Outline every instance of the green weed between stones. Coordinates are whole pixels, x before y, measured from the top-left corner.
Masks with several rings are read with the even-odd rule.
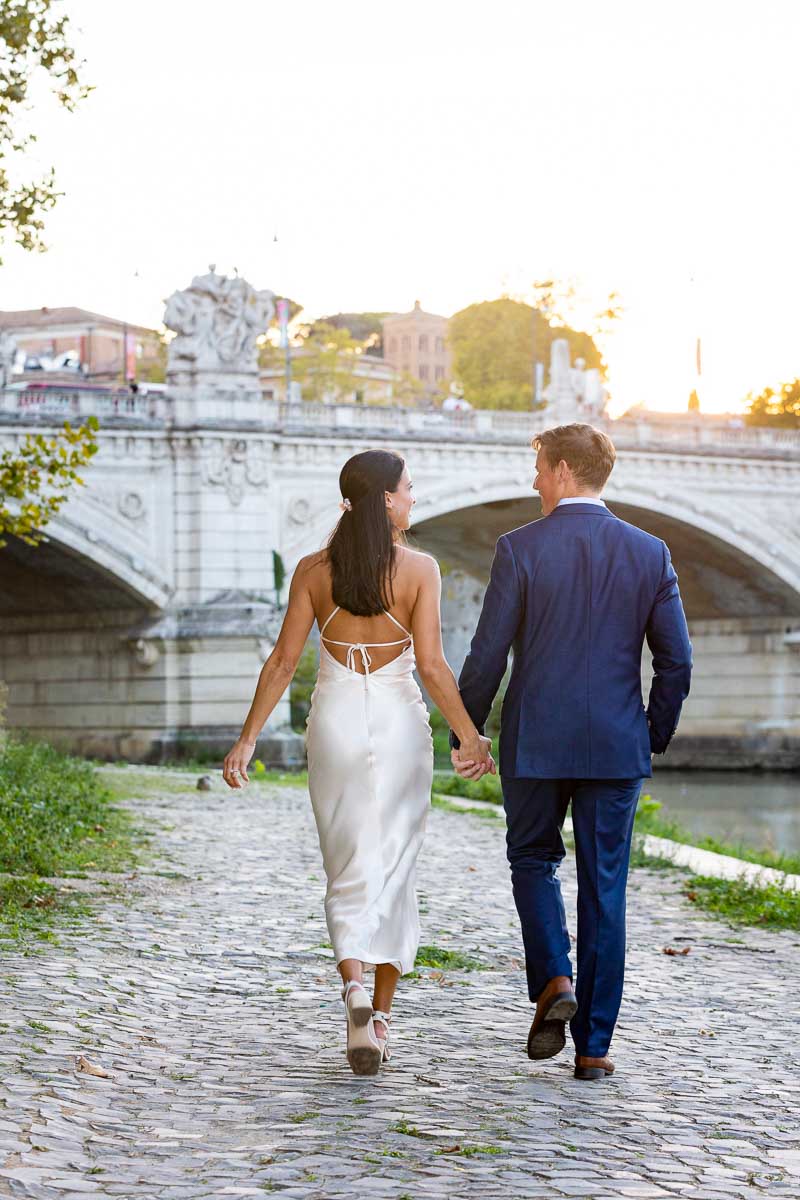
[[[477,960],[459,951],[439,947],[432,945],[424,945],[419,947],[414,967],[425,967],[442,970],[462,970],[467,971],[484,969],[483,964]]]
[[[503,1148],[498,1146],[490,1145],[477,1145],[458,1146],[438,1149],[434,1152],[438,1155],[443,1155],[465,1157],[472,1157],[480,1155],[496,1155],[504,1153]]]
[[[390,1127],[390,1131],[406,1136],[412,1137],[425,1140],[429,1139],[433,1136],[420,1130],[415,1126],[409,1125],[405,1119],[401,1119],[394,1126]]]
[[[21,950],[26,955],[34,952],[40,943],[57,943],[56,925],[71,926],[80,922],[91,910],[85,898],[67,893],[57,887],[34,876],[25,877],[0,879],[0,945]]]

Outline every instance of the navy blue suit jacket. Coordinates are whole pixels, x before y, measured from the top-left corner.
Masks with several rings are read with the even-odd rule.
[[[665,543],[595,504],[577,503],[557,507],[550,515],[499,537],[478,627],[458,680],[463,702],[475,724],[482,732],[513,647],[513,669],[502,707],[499,769],[504,776],[543,778],[637,778],[651,775],[651,753],[664,753],[673,735],[690,685],[691,645],[675,572]],[[641,691],[641,662],[645,637],[653,657],[654,677],[646,710]]]

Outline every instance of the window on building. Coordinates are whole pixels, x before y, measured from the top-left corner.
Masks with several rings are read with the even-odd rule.
[[[444,367],[440,366],[435,366],[435,380],[440,381],[444,379],[445,373]]]
[[[411,347],[411,340],[410,335],[404,335],[402,338],[402,348],[404,352],[410,351]]]
[[[444,353],[445,345],[444,338],[438,336],[435,341],[435,350],[437,354]]]
[[[428,335],[424,334],[420,334],[418,342],[418,348],[420,352],[428,352]]]
[[[397,337],[392,337],[389,341],[389,353],[394,355],[397,351]]]
[[[423,364],[419,366],[419,376],[420,380],[427,381],[429,378],[429,368],[427,364]]]

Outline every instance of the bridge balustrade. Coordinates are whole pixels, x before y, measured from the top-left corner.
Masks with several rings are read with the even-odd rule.
[[[119,390],[107,392],[66,388],[62,390],[28,389],[24,390],[8,389],[0,391],[0,414],[32,418],[54,416],[64,420],[80,419],[89,416],[152,419],[160,415],[164,397],[160,395],[132,393],[128,390]]]
[[[525,412],[475,409],[450,412],[409,407],[355,404],[333,404],[310,401],[289,403],[267,398],[253,401],[253,422],[266,430],[288,433],[368,435],[430,440],[462,440],[480,442],[529,443],[533,434],[553,421],[545,412]],[[610,434],[619,450],[650,450],[671,453],[717,453],[765,458],[800,458],[800,431],[747,426],[726,426],[700,419],[695,422],[596,417],[592,421]],[[173,413],[169,394],[134,394],[126,390],[105,393],[75,388],[56,391],[7,389],[0,392],[0,419],[9,418],[17,425],[29,417],[41,421],[49,417],[74,420],[90,415],[124,421],[148,420],[168,424]]]

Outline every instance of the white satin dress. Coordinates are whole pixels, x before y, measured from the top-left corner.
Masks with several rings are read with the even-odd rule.
[[[328,929],[337,964],[348,957],[368,964],[391,963],[403,974],[413,970],[419,941],[419,920],[416,891],[416,861],[423,841],[432,785],[433,743],[427,709],[413,674],[415,663],[412,636],[388,613],[405,637],[391,643],[347,643],[324,637],[326,627],[340,609],[336,607],[321,627],[320,666],[307,723],[309,788],[327,880],[325,907]],[[410,644],[389,663],[371,672],[370,648]],[[347,664],[339,663],[324,642],[347,647]],[[355,669],[356,655],[364,666],[363,675]]]

